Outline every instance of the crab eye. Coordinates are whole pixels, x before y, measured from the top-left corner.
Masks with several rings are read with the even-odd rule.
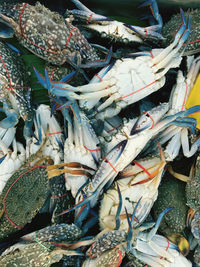
[[[102,32],[101,35],[102,38],[105,38],[107,36],[106,32]]]
[[[130,41],[126,38],[124,38],[123,41],[124,44],[128,44],[129,42]]]

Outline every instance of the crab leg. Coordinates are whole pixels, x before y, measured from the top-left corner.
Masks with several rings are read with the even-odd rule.
[[[85,21],[86,21],[86,23],[98,21],[112,21],[112,19],[95,13],[93,12],[89,9],[83,4],[78,0],[71,0],[76,6],[79,10],[73,10],[71,11],[73,15],[75,18],[82,19]]]
[[[175,53],[179,50],[181,46],[187,39],[189,35],[190,29],[190,17],[189,17],[187,25],[186,24],[186,19],[184,14],[182,10],[181,9],[181,13],[183,24],[180,28],[176,35],[175,39],[174,39],[173,43],[163,50],[159,55],[155,56],[152,60],[152,66],[158,64],[157,71],[160,67],[161,68],[167,64],[171,59]],[[174,52],[173,50],[174,48]]]
[[[185,128],[183,130],[182,128],[181,135],[181,142],[183,150],[183,152],[186,157],[190,157],[194,155],[198,149],[200,145],[200,138],[197,139],[193,144],[189,150],[188,132],[188,130],[189,129]]]

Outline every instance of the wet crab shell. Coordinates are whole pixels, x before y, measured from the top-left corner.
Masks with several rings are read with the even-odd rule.
[[[17,249],[14,251],[4,256],[0,256],[0,264],[2,267],[13,266],[29,266],[30,262],[32,267],[33,265],[34,267],[39,266],[49,266],[55,261],[51,260],[49,256],[54,247],[50,242],[45,242],[43,245],[46,247],[42,247],[40,243],[33,243],[26,245],[21,249]]]
[[[32,120],[33,116],[33,110],[31,106],[31,90],[29,86],[29,76],[27,75],[27,71],[22,59],[19,55],[8,47],[4,42],[0,41],[0,82],[1,86],[0,95],[0,102],[7,102],[11,104],[15,109],[19,111],[20,116],[25,120]]]
[[[2,215],[0,219],[0,240],[7,238],[11,234],[21,229],[24,225],[32,220],[44,203],[47,195],[48,181],[48,177],[46,169],[46,166],[42,165],[41,166],[29,167],[22,167],[17,171],[13,174],[6,184],[4,188],[0,197],[0,210],[2,211]]]
[[[193,173],[192,176],[189,181],[186,185],[186,192],[187,204],[191,209],[196,210],[200,205],[200,183],[199,185],[200,179],[200,156],[198,156],[196,162],[195,168]]]
[[[168,213],[164,217],[159,229],[164,235],[170,235],[173,233],[179,233],[184,230],[186,226],[186,222],[188,207],[184,204],[186,203],[185,190],[185,185],[183,182],[179,181],[174,178],[166,177],[166,173],[163,178],[163,182],[160,186],[158,190],[158,197],[155,203],[154,202],[153,210],[155,217],[155,219],[157,219],[161,211],[169,207],[173,207],[173,209]]]
[[[199,53],[200,49],[200,30],[199,32],[200,26],[199,22],[200,16],[200,9],[195,9],[197,10],[189,10],[185,12],[186,16],[190,15],[191,17],[191,27],[189,39],[186,43],[187,45],[184,52],[184,55],[190,55],[194,54]],[[166,39],[165,45],[169,45],[173,40],[178,28],[181,23],[181,17],[180,12],[179,14],[173,15],[171,19],[164,25],[162,31],[163,37],[167,38]]]
[[[55,216],[59,214],[64,210],[69,209],[74,206],[75,202],[74,198],[72,197],[71,192],[66,190],[65,186],[65,182],[64,175],[60,175],[53,178],[49,181],[50,190],[52,195],[51,196],[50,205],[54,207],[53,210],[52,222],[56,224],[63,223],[72,223],[73,221],[74,215],[73,217],[74,212],[67,213],[62,215],[63,216]]]
[[[199,244],[195,250],[194,255],[194,261],[199,267],[200,263],[200,246]]]
[[[64,20],[65,19],[56,12],[52,12],[38,2],[37,2],[35,6],[30,5],[26,3],[14,5],[11,10],[5,10],[4,14],[12,18],[16,23],[14,27],[15,34],[21,44],[33,53],[42,58],[56,65],[61,65],[65,62],[73,63],[76,52],[80,52],[81,58],[91,61],[98,59],[96,54],[85,38],[76,27],[75,27],[70,23]],[[14,13],[14,17],[12,14],[9,13]]]

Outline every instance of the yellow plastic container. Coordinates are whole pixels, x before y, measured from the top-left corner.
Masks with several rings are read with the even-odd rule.
[[[197,78],[193,88],[192,89],[186,102],[185,107],[187,109],[188,109],[193,106],[198,105],[200,105],[200,73],[198,77],[199,78]],[[199,130],[200,128],[200,112],[198,112],[189,116],[190,117],[195,118],[197,121],[197,126],[196,126]]]

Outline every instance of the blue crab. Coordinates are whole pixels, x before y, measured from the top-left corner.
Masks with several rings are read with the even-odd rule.
[[[159,134],[158,138],[158,142],[162,145],[166,145],[164,152],[165,153],[165,157],[167,161],[173,161],[178,155],[181,147],[182,147],[184,156],[189,157],[193,156],[197,151],[199,147],[200,142],[200,138],[194,138],[193,144],[190,140],[192,135],[194,136],[195,134],[196,121],[192,122],[194,125],[191,135],[187,127],[178,127],[174,125],[171,125],[165,129],[162,133]],[[170,96],[169,103],[170,107],[167,115],[171,115],[176,113],[180,111],[186,110],[186,105],[188,98],[192,92],[199,73],[200,67],[200,57],[194,58],[194,56],[189,56],[191,57],[187,57],[187,74],[188,75],[184,76],[181,70],[178,71],[176,84],[173,87]],[[157,149],[156,145],[153,146]],[[152,146],[150,148],[152,151]]]
[[[126,212],[127,219],[129,226],[129,232],[122,230],[116,229],[111,231],[105,230],[98,235],[87,252],[88,259],[83,263],[83,267],[88,266],[120,266],[123,259],[126,253],[132,253],[136,258],[152,267],[171,266],[182,266],[186,267],[192,266],[190,262],[179,252],[177,246],[172,243],[164,237],[156,234],[160,223],[163,217],[171,208],[164,210],[160,215],[154,226],[154,223],[144,224],[137,228],[133,228],[133,222],[138,203],[137,204],[132,215],[130,220],[129,216]],[[144,232],[144,230],[150,229],[148,228],[153,228],[148,232]]]
[[[80,32],[78,28],[73,26],[70,20],[66,20],[61,16],[58,13],[52,12],[38,2],[34,6],[27,3],[7,4],[9,5],[4,4],[1,9],[1,18],[9,24],[14,30],[15,35],[21,44],[36,55],[56,65],[61,65],[67,62],[76,67],[81,64],[81,67],[85,66],[86,67],[106,65],[107,61],[103,62],[98,60],[100,59],[95,51]]]
[[[99,119],[103,120],[107,117],[112,117],[116,115],[124,108],[138,101],[163,87],[166,79],[165,76],[169,69],[180,65],[182,59],[182,55],[179,51],[189,35],[190,29],[190,16],[186,22],[186,19],[182,11],[182,24],[178,31],[174,40],[166,49],[154,49],[149,52],[135,53],[136,58],[123,58],[104,68],[86,85],[74,87],[62,82],[51,82],[46,72],[44,79],[36,70],[35,72],[39,81],[43,86],[49,90],[51,94],[68,98],[80,100],[80,106],[89,112],[94,107],[92,115]],[[103,97],[107,98],[101,103],[100,101]]]
[[[76,200],[77,204],[72,210],[76,209],[85,204],[86,204],[87,208],[85,209],[81,209],[82,213],[80,217],[85,218],[88,213],[88,207],[94,207],[96,204],[99,197],[102,193],[104,189],[108,187],[114,180],[118,173],[122,171],[126,166],[130,164],[141,151],[149,140],[158,133],[164,128],[171,124],[180,124],[180,118],[182,117],[181,123],[185,122],[183,117],[192,112],[199,109],[199,106],[192,107],[192,108],[162,119],[169,107],[167,103],[163,103],[149,111],[148,113],[141,115],[133,125],[129,133],[126,133],[126,136],[122,136],[122,138],[118,144],[113,147],[103,159],[96,172],[96,173],[91,181],[83,187],[77,195]],[[188,122],[188,118],[186,118],[186,122]],[[68,210],[60,214],[70,211]],[[76,213],[79,214],[79,209]]]
[[[200,49],[199,43],[200,44],[199,24],[199,9],[190,9],[185,12],[186,14],[191,16],[191,30],[190,37],[184,46],[184,55],[192,55],[198,53],[199,53]],[[179,24],[181,20],[181,18],[179,14],[174,14],[167,23],[163,26],[162,33],[162,34],[165,39],[165,44],[167,45],[173,40],[176,30],[176,28]]]
[[[7,249],[0,257],[0,266],[29,266],[30,262],[32,266],[45,266],[47,267],[56,262],[59,262],[64,256],[84,256],[84,254],[80,252],[73,250],[67,248],[66,244],[79,239],[82,233],[80,229],[74,225],[61,224],[57,225],[49,226],[40,230],[26,235],[22,237],[20,241],[16,244]],[[66,242],[62,245],[62,242]]]
[[[29,77],[27,71],[23,62],[19,55],[10,48],[2,41],[0,41],[0,102],[3,103],[3,109],[0,109],[8,116],[0,122],[0,127],[7,128],[15,126],[18,122],[19,116],[21,116],[25,123],[25,131],[27,134],[31,127],[33,122],[34,115],[34,111],[32,107],[31,100],[31,89],[29,86]]]
[[[114,20],[108,17],[94,13],[78,0],[72,0],[78,9],[67,10],[65,14],[66,17],[73,15],[74,20],[78,22],[79,24],[83,25],[84,29],[94,33],[102,38],[110,40],[115,42],[119,42],[128,45],[132,45],[141,44],[145,42],[148,43],[154,43],[154,42],[158,43],[158,40],[162,40],[164,39],[160,33],[162,28],[162,19],[158,11],[157,4],[155,0],[146,1],[139,7],[149,6],[152,14],[151,19],[152,25],[148,27],[143,28],[123,23],[119,21]]]

